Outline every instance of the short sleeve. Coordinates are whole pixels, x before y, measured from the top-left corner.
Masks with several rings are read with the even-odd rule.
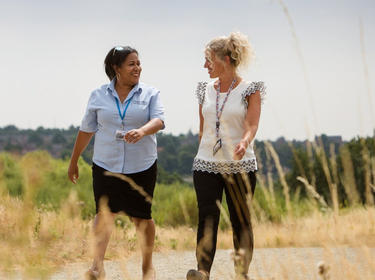
[[[257,91],[261,92],[260,93],[261,100],[262,104],[263,104],[266,94],[266,88],[263,81],[260,81],[256,82],[251,82],[244,92],[242,94],[242,100],[246,107],[248,106],[247,97],[256,92]]]
[[[207,84],[207,82],[199,82],[197,86],[196,92],[197,100],[198,98],[198,102],[201,106],[204,102],[205,95]]]
[[[157,91],[156,94],[153,95],[150,100],[150,111],[150,120],[153,119],[157,118],[163,121],[163,125],[165,121],[164,112],[164,107],[161,101],[160,95],[160,91]],[[164,130],[165,126],[164,124],[162,130],[163,128]]]
[[[84,132],[87,132],[92,133],[97,131],[98,124],[97,121],[97,115],[96,110],[94,104],[95,104],[96,96],[97,92],[93,92],[90,97],[87,106],[86,111],[81,123],[80,130]]]

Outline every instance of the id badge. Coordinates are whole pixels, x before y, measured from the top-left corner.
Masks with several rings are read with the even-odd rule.
[[[222,145],[222,140],[220,139],[218,139],[213,148],[213,155],[214,155],[221,149]]]
[[[115,137],[117,141],[124,141],[124,137],[126,133],[126,131],[124,130],[116,130]]]

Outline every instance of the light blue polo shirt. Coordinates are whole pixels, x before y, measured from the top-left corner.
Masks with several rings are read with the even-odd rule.
[[[154,88],[142,83],[136,84],[122,104],[114,87],[114,79],[109,83],[92,92],[88,102],[87,108],[80,127],[81,131],[86,132],[95,133],[93,162],[97,165],[111,172],[127,174],[135,173],[143,171],[151,167],[157,158],[157,143],[155,134],[145,136],[136,143],[131,144],[124,141],[118,141],[115,136],[116,130],[124,129],[126,131],[140,128],[149,121],[156,118],[164,121],[164,108],[160,99],[160,92]],[[122,121],[115,100],[117,98],[122,114],[128,101],[130,100],[124,119]]]

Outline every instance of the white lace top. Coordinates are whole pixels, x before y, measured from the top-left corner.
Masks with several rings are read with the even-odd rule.
[[[256,157],[253,148],[253,142],[249,145],[245,154],[241,160],[233,160],[235,146],[239,143],[242,138],[244,130],[244,121],[246,116],[248,104],[246,97],[254,93],[259,90],[263,101],[265,94],[264,82],[253,82],[241,81],[231,92],[223,110],[220,120],[220,127],[219,136],[222,140],[222,148],[213,156],[213,148],[217,140],[216,135],[216,90],[214,87],[214,82],[199,82],[196,93],[199,102],[202,106],[202,112],[204,120],[203,132],[198,151],[193,163],[193,170],[227,174],[231,173],[248,172],[257,170],[257,166]],[[219,100],[219,107],[220,109],[227,93],[220,93]]]

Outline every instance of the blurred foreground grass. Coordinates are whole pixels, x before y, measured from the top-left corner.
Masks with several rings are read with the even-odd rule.
[[[91,226],[94,210],[90,167],[84,161],[80,161],[80,177],[77,186],[68,181],[66,173],[68,162],[51,158],[47,152],[33,152],[20,157],[7,154],[0,154],[0,269],[2,273],[22,272],[25,277],[45,279],[57,268],[67,263],[90,260]],[[337,212],[327,206],[323,207],[313,199],[303,198],[295,195],[290,198],[289,211],[284,197],[281,192],[276,191],[271,195],[260,181],[252,204],[255,247],[335,247],[339,246],[362,247],[375,247],[375,208],[371,206],[353,206],[349,208],[340,208]],[[172,185],[157,185],[155,192],[153,210],[153,216],[157,226],[156,251],[171,250],[195,250],[197,211],[194,189],[190,186],[179,184]],[[119,216],[116,221],[116,227],[113,233],[106,256],[107,259],[121,258],[136,251],[137,243],[135,229],[126,216]],[[223,249],[232,248],[232,238],[227,219],[221,219],[218,247]],[[227,206],[223,203],[224,213]]]

